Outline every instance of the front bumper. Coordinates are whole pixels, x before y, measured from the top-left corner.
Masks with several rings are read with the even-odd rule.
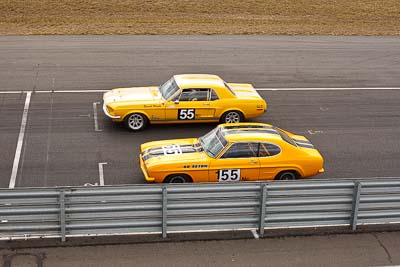
[[[106,116],[107,116],[113,119],[120,119],[120,116],[115,116],[111,115],[108,111],[105,103],[103,103],[103,110]]]
[[[151,177],[149,177],[149,176],[146,169],[145,164],[142,158],[142,155],[139,156],[140,160],[138,161],[140,161],[140,165],[141,169],[146,181],[147,182],[151,183],[155,182],[155,178]]]

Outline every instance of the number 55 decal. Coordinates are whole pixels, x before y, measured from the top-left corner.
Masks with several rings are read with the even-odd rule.
[[[181,120],[191,120],[195,119],[195,109],[178,109],[178,119]]]
[[[239,181],[240,179],[240,169],[224,169],[218,171],[218,181],[221,182],[228,182]]]

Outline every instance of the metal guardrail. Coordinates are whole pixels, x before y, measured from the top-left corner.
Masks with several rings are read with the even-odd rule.
[[[66,237],[96,235],[139,234],[156,233],[166,237],[168,233],[204,231],[255,230],[262,236],[265,230],[308,227],[349,226],[355,231],[358,225],[400,223],[400,179],[375,180],[309,180],[284,182],[224,184],[140,185],[89,187],[42,188],[0,189],[0,239],[56,237],[65,241]]]

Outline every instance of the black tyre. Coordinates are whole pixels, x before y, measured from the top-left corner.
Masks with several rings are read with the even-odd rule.
[[[232,110],[234,111],[229,111],[225,112],[221,118],[221,123],[236,123],[240,122],[244,120],[244,117],[242,113],[238,111],[236,111]]]
[[[187,175],[183,174],[175,174],[167,177],[164,182],[167,183],[188,183],[192,182],[191,178]]]
[[[275,178],[275,180],[296,180],[297,178],[297,173],[293,171],[282,171],[284,172],[280,172]]]
[[[124,123],[127,128],[132,131],[140,131],[144,129],[147,125],[148,124],[148,120],[146,116],[142,114],[138,113],[133,113],[129,115],[124,119]]]

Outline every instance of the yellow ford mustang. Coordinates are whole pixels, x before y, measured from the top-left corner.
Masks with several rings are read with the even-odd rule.
[[[114,121],[119,122],[123,121],[126,127],[133,131],[139,131],[145,128],[148,123],[174,123],[197,122],[215,122],[234,123],[262,115],[266,110],[267,106],[266,102],[260,96],[251,84],[226,83],[219,77],[215,75],[193,74],[187,74],[185,75],[176,75],[159,87],[155,86],[149,87],[120,88],[111,90],[105,93],[103,97],[103,107],[104,113]]]
[[[147,182],[183,183],[188,182],[226,182],[268,180],[290,180],[312,176],[324,172],[322,156],[307,139],[303,136],[293,134],[268,124],[258,123],[239,123],[235,124],[222,124],[207,134],[199,138],[167,140],[149,142],[141,145],[140,166]]]

